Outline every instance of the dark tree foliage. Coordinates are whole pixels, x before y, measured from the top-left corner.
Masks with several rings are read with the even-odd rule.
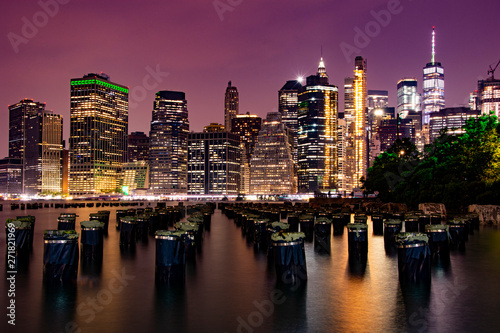
[[[372,167],[368,169],[367,178],[364,182],[364,189],[371,192],[378,192],[379,197],[384,201],[403,202],[414,208],[421,202],[443,202],[447,208],[455,210],[464,209],[471,204],[500,204],[500,127],[497,117],[493,115],[484,115],[480,117],[469,119],[464,127],[465,133],[460,135],[448,135],[443,132],[433,143],[426,148],[424,154],[420,156],[415,147],[408,139],[397,140],[387,152],[383,153],[376,158]]]

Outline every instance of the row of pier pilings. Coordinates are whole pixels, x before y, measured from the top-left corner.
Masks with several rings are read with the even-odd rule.
[[[197,253],[201,253],[204,232],[211,230],[211,219],[216,206],[212,203],[187,206],[186,210],[187,216],[186,221],[176,221],[173,226],[169,224],[167,228],[162,228],[155,231],[156,247],[155,280],[156,284],[162,286],[178,286],[184,284],[185,280],[186,267],[186,263],[195,261]]]
[[[100,207],[139,206],[144,206],[145,202],[126,201],[124,202],[115,201],[89,202],[81,202],[70,201],[66,202],[26,202],[24,203],[14,202],[10,204],[11,210],[17,210],[15,209],[26,210],[35,210],[45,208],[59,208],[63,209],[74,208],[90,208],[94,207],[98,208]],[[4,205],[0,204],[0,211],[3,211],[3,206]]]
[[[74,284],[77,278],[79,265],[90,272],[100,271],[103,260],[104,236],[108,235],[110,211],[106,210],[101,210],[90,214],[88,220],[80,222],[80,235],[75,229],[77,215],[73,213],[61,213],[57,219],[57,230],[45,230],[43,235],[44,239],[43,266],[43,279],[45,283],[53,285]],[[147,242],[149,236],[161,235],[171,229],[175,234],[180,236],[183,256],[182,263],[195,258],[196,252],[201,250],[202,232],[210,229],[211,219],[215,205],[211,204],[188,206],[187,211],[182,203],[173,207],[160,203],[155,209],[150,207],[122,210],[116,210],[116,228],[120,235],[119,247],[122,251],[134,251],[136,242],[140,241]],[[5,226],[7,238],[6,264],[6,271],[20,271],[27,270],[30,255],[33,250],[34,231],[36,218],[31,215],[7,219]],[[173,274],[163,274],[166,270],[161,267],[172,260],[163,258],[164,255],[177,255],[178,253],[164,253],[160,251],[162,242],[161,237],[157,237],[157,280],[161,283],[176,283],[184,279],[184,274],[176,274],[179,270],[173,269]],[[186,222],[180,222],[186,215],[186,211],[190,214]]]
[[[368,249],[368,215],[334,207],[312,207],[307,204],[218,203],[221,211],[239,227],[249,243],[253,243],[256,250],[267,252],[269,260],[275,264],[279,281],[294,284],[308,279],[304,253],[304,242],[314,241],[314,250],[320,254],[330,254],[331,235],[341,236],[347,228],[348,238],[349,261],[356,263],[366,261]],[[376,212],[371,214],[372,233],[384,237],[384,246],[387,253],[398,253],[400,279],[416,282],[430,280],[430,270],[425,269],[430,261],[449,261],[450,250],[465,250],[465,244],[471,234],[480,227],[478,214],[472,214],[443,219],[438,215],[426,215],[419,211],[403,213]],[[185,207],[181,204],[175,208],[159,204],[155,209],[149,207],[116,211],[116,228],[120,235],[119,247],[124,250],[133,250],[137,241],[148,241],[148,235],[156,235],[156,281],[163,284],[176,283],[184,279],[177,268],[168,268],[193,259],[200,250],[204,231],[210,230],[211,218],[215,204],[204,204]],[[103,210],[89,215],[89,220],[81,222],[81,239],[75,230],[76,214],[62,213],[58,218],[58,230],[47,230],[44,234],[44,280],[57,283],[75,281],[80,253],[82,264],[99,265],[102,261],[103,238],[108,232],[110,211]],[[28,215],[6,220],[8,258],[6,268],[11,270],[26,267],[29,256],[33,249],[35,217]],[[182,252],[164,249],[164,241],[173,241],[182,243]],[[186,221],[180,222],[188,212]],[[80,238],[80,252],[77,245]],[[13,252],[14,260],[9,259]]]
[[[350,265],[359,267],[366,263],[368,252],[368,217],[372,222],[371,228],[374,236],[383,236],[385,250],[388,255],[397,254],[400,281],[413,283],[430,281],[431,262],[449,262],[450,249],[464,250],[468,235],[473,234],[475,229],[479,229],[479,218],[477,214],[469,214],[451,218],[444,218],[436,214],[427,215],[420,211],[412,211],[403,213],[373,212],[369,215],[361,212],[352,212],[346,208],[334,207],[313,207],[308,204],[233,203],[221,203],[218,208],[239,227],[249,243],[253,243],[255,251],[267,251],[269,260],[275,263],[278,282],[293,284],[308,280],[304,252],[304,242],[314,242],[314,252],[329,255],[331,250],[331,235],[342,236],[347,229],[349,261]]]

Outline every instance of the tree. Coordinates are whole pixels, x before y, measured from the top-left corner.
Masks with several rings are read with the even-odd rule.
[[[447,135],[444,131],[425,151],[421,157],[407,139],[396,141],[389,150],[376,158],[373,167],[369,168],[364,186],[367,190],[379,192],[379,197],[385,201],[404,202],[411,207],[415,207],[421,202],[441,202],[451,209],[463,209],[468,205],[475,203],[490,204],[500,204],[500,127],[497,117],[493,115],[485,115],[469,119],[464,127],[465,133],[460,135]]]

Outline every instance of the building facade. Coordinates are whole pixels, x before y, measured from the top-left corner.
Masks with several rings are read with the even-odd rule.
[[[45,111],[45,103],[35,102],[31,99],[25,99],[15,104],[8,106],[9,112],[9,157],[22,159],[24,156],[26,129],[26,120],[31,116],[35,116],[41,111]]]
[[[188,142],[189,127],[187,103],[184,92],[170,91],[160,91],[156,93],[150,131],[150,147],[149,154],[150,176],[150,189],[156,195],[187,194],[187,176]]]
[[[140,160],[138,161],[130,162],[123,164],[123,180],[122,184],[123,188],[129,193],[133,193],[137,189],[147,189],[149,186],[149,162],[144,160]]]
[[[270,195],[291,194],[296,193],[297,188],[294,173],[294,166],[292,152],[292,146],[288,134],[287,127],[282,121],[282,116],[280,112],[270,112],[264,121],[261,129],[259,132],[258,139],[250,163],[250,193],[257,195]]]
[[[394,107],[381,107],[370,110],[368,114],[368,118],[369,148],[369,167],[371,167],[376,157],[381,154],[381,140],[379,128],[384,120],[394,119],[395,109]]]
[[[22,159],[18,158],[5,158],[0,160],[0,194],[4,195],[17,196],[23,193],[22,173],[23,167],[22,163]]]
[[[298,152],[297,150],[298,142],[297,136],[298,126],[297,109],[298,105],[298,95],[302,88],[302,86],[300,82],[296,80],[288,80],[285,84],[278,92],[278,98],[279,108],[278,110],[281,114],[283,123],[289,128],[292,142],[293,144],[292,148],[292,152],[295,164],[297,164],[297,160]]]
[[[480,110],[471,110],[467,107],[454,107],[450,108],[444,108],[437,112],[430,113],[429,130],[429,134],[431,143],[440,135],[441,131],[446,130],[446,133],[452,135],[457,135],[465,133],[465,132],[462,128],[466,123],[467,120],[472,117],[475,118],[480,115]]]
[[[110,81],[109,76],[103,73],[97,74],[92,73],[79,78],[71,79],[70,128],[69,148],[70,152],[70,195],[93,195],[118,191],[121,177],[121,169],[127,158],[128,122],[128,87]]]
[[[250,194],[250,161],[253,154],[254,150],[262,124],[262,119],[258,116],[247,113],[245,114],[237,115],[232,121],[232,133],[238,134],[240,138],[240,150],[241,154],[240,163],[240,185],[239,189],[241,194]]]
[[[492,76],[485,80],[478,80],[477,103],[477,109],[481,110],[482,114],[490,114],[491,112],[498,117],[500,114],[500,80],[496,79]]]
[[[386,90],[368,90],[367,93],[367,102],[368,114],[369,114],[375,109],[379,109],[388,107],[389,103],[388,95],[388,91]]]
[[[239,96],[237,88],[233,86],[231,81],[228,82],[228,87],[226,88],[224,106],[225,106],[224,111],[224,117],[225,121],[224,123],[226,131],[231,132],[232,119],[239,114]]]
[[[307,193],[319,191],[329,191],[337,188],[337,168],[338,100],[338,87],[330,85],[323,60],[321,58],[317,74],[307,77],[307,83],[303,90],[299,93],[298,120],[298,191]]]
[[[354,95],[354,110],[355,110],[353,138],[354,144],[355,166],[353,172],[353,189],[360,189],[362,185],[361,180],[362,178],[366,178],[366,172],[368,163],[367,136],[366,126],[367,122],[367,108],[366,104],[367,100],[366,69],[366,60],[359,56],[355,57],[354,81],[353,85]]]
[[[344,79],[344,104],[343,121],[341,127],[340,127],[342,139],[339,149],[341,149],[338,153],[338,161],[340,178],[339,186],[341,190],[350,192],[354,187],[353,178],[355,167],[354,139],[355,119],[355,111],[354,78],[348,77]]]
[[[404,120],[410,111],[417,112],[421,112],[421,97],[417,90],[417,78],[405,78],[398,81],[397,86],[397,106],[396,111]]]
[[[24,175],[24,193],[29,195],[44,194],[55,194],[60,195],[63,191],[63,166],[62,162],[63,142],[63,120],[61,115],[55,114],[51,111],[39,111],[38,114],[29,117],[26,121],[26,133],[25,156],[23,163]]]
[[[412,139],[415,135],[415,130],[414,125],[412,121],[408,119],[400,119],[388,118],[382,120],[380,125],[378,129],[378,134],[380,138],[380,153],[386,152],[399,137],[399,139],[408,138]]]
[[[235,195],[239,194],[240,178],[240,140],[239,135],[222,130],[217,132],[214,127],[207,126],[203,132],[199,133],[189,133],[188,140],[188,194],[194,194]]]
[[[143,132],[133,132],[128,135],[128,143],[127,147],[128,155],[127,162],[148,161],[149,159],[149,137]]]

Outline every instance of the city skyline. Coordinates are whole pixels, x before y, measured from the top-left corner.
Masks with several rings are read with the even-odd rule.
[[[405,77],[418,77],[420,93],[422,88],[421,69],[429,61],[431,28],[436,25],[439,60],[446,69],[446,107],[466,105],[469,93],[477,89],[477,79],[486,78],[489,65],[498,62],[500,47],[493,43],[499,24],[493,19],[497,2],[487,1],[467,7],[456,2],[450,8],[446,3],[398,1],[375,1],[357,6],[320,1],[312,5],[296,1],[287,2],[285,14],[275,18],[277,12],[282,12],[285,3],[241,2],[222,12],[214,7],[215,2],[197,2],[186,4],[167,4],[155,1],[142,4],[121,1],[120,15],[114,15],[115,3],[87,3],[47,1],[41,3],[58,5],[45,10],[39,3],[9,3],[5,7],[0,28],[5,36],[1,45],[3,58],[2,71],[4,75],[0,97],[4,104],[4,120],[8,120],[6,107],[27,98],[46,103],[46,108],[64,117],[64,138],[68,149],[69,125],[69,82],[71,78],[102,71],[114,81],[130,87],[130,132],[139,131],[148,132],[152,101],[156,92],[162,90],[184,91],[189,101],[190,131],[198,131],[211,122],[224,123],[224,89],[231,80],[240,93],[240,114],[248,112],[264,117],[267,113],[278,109],[276,94],[285,81],[314,74],[322,47],[324,61],[329,70],[331,83],[340,87],[345,77],[351,76],[354,57],[360,55],[368,61],[367,89],[389,91],[389,106],[396,106],[396,82]],[[3,121],[0,149],[3,156],[7,156],[7,124]],[[95,39],[93,35],[101,36],[99,24],[93,25],[87,22],[102,22],[106,28],[105,38]],[[362,46],[359,32],[367,29],[370,35]],[[346,58],[346,45],[360,50]],[[75,22],[74,29],[60,29]],[[35,28],[30,34],[26,27],[31,25]],[[341,90],[339,105],[343,105]]]

